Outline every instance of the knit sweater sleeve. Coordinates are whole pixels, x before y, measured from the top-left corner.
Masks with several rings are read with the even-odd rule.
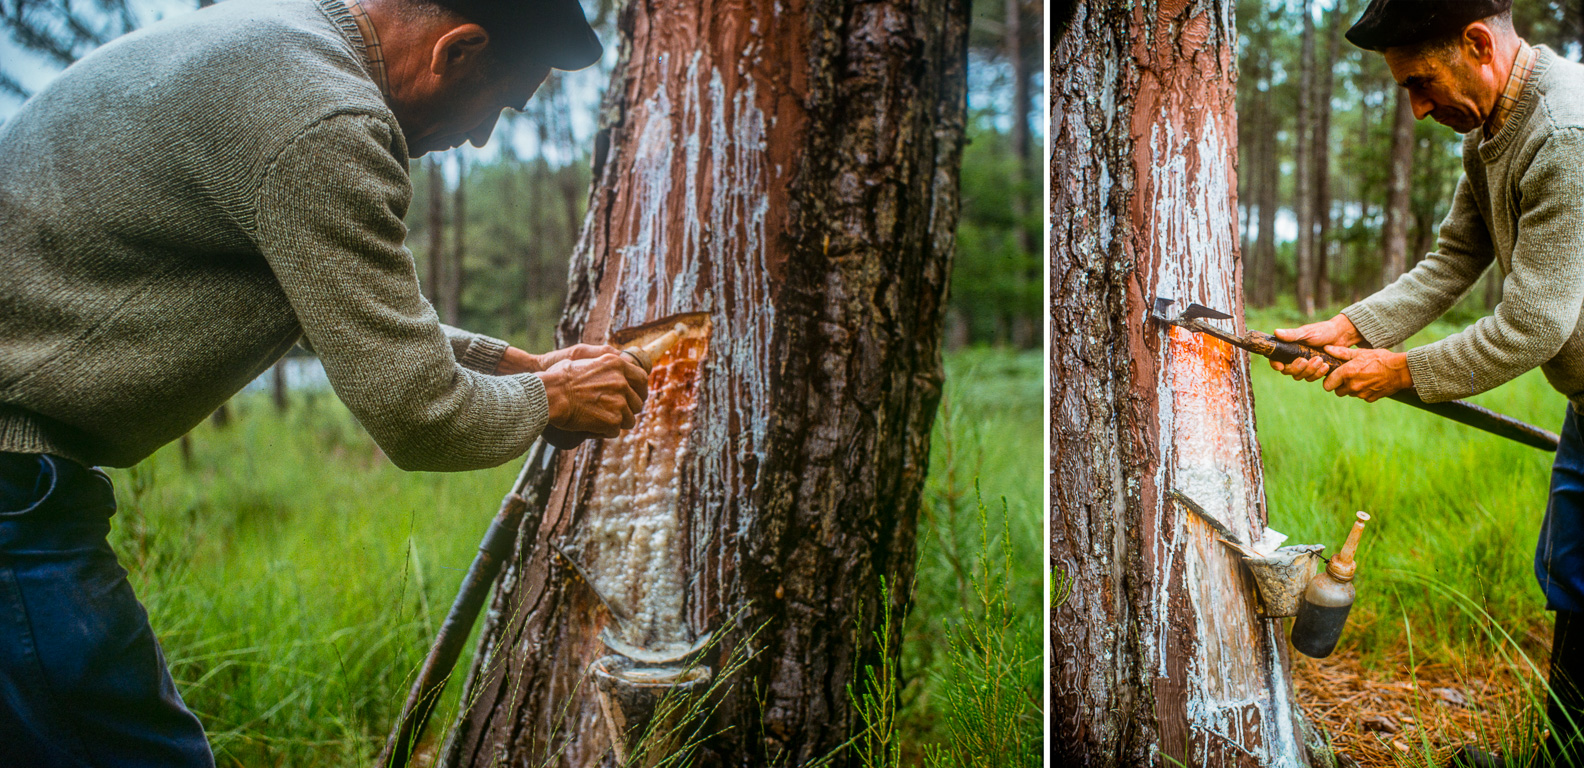
[[[1468,175],[1464,175],[1458,183],[1450,211],[1439,229],[1437,248],[1386,288],[1342,310],[1366,341],[1375,348],[1387,348],[1399,344],[1445,313],[1479,278],[1494,260],[1494,248],[1488,227],[1478,208]]]
[[[452,348],[455,359],[463,366],[471,370],[492,375],[510,345],[506,341],[482,334],[475,333],[442,323],[441,328]]]
[[[1552,359],[1575,332],[1584,298],[1584,238],[1584,142],[1584,129],[1563,129],[1549,136],[1517,179],[1519,217],[1510,270],[1503,283],[1503,296],[1493,313],[1455,335],[1408,351],[1408,364],[1418,393],[1428,402],[1450,400],[1486,391]]]
[[[525,452],[548,421],[548,404],[541,379],[533,375],[489,376],[461,365],[432,308],[420,293],[413,258],[403,245],[406,232],[402,217],[411,196],[406,172],[391,151],[394,126],[370,116],[350,114],[329,117],[309,127],[284,148],[266,172],[257,192],[253,235],[295,311],[305,335],[321,359],[333,388],[396,465],[405,469],[453,471],[495,466]]]

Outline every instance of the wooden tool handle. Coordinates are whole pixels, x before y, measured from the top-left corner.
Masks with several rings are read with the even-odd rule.
[[[669,331],[643,345],[634,345],[626,348],[621,351],[627,355],[647,373],[652,372],[654,362],[680,340],[687,330],[685,324],[679,323]]]
[[[1269,334],[1257,331],[1249,331],[1247,337],[1252,346],[1251,350],[1275,361],[1284,364],[1300,359],[1307,359],[1318,356],[1333,369],[1347,362],[1331,355],[1322,350],[1302,343],[1283,341]]]

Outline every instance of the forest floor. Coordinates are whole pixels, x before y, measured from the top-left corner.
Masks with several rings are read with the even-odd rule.
[[[191,432],[188,456],[174,443],[129,470],[112,470],[119,504],[110,539],[156,630],[183,696],[205,725],[220,766],[342,766],[371,764],[475,552],[477,541],[519,468],[514,462],[489,470],[459,473],[404,473],[390,464],[331,392],[298,390],[284,413],[274,409],[267,395],[248,393],[232,399],[228,426],[203,423]],[[953,721],[942,713],[953,662],[948,635],[974,607],[962,587],[985,574],[985,556],[1007,554],[1003,575],[1017,619],[1014,648],[1020,680],[1017,719],[1034,738],[1022,760],[1008,754],[1008,764],[1039,765],[1042,502],[1042,355],[972,349],[947,356],[947,385],[932,445],[932,460],[919,531],[920,560],[913,610],[905,622],[899,738],[916,760],[924,747],[948,742]],[[433,719],[431,739],[441,736],[455,713],[459,684],[452,682]],[[976,513],[976,482],[991,513],[983,524]],[[455,668],[468,670],[473,640]]]
[[[1450,751],[1464,744],[1512,744],[1534,735],[1521,733],[1536,679],[1532,675],[1526,680],[1509,667],[1474,669],[1442,662],[1413,664],[1406,651],[1399,652],[1386,667],[1366,667],[1355,653],[1340,653],[1318,660],[1293,654],[1295,694],[1311,721],[1327,733],[1336,752],[1363,768],[1393,768],[1406,765],[1441,766]]]
[[[1271,527],[1289,535],[1288,544],[1324,543],[1333,554],[1347,533],[1356,509],[1374,516],[1358,551],[1357,598],[1336,654],[1320,662],[1292,652],[1299,702],[1331,730],[1340,753],[1366,766],[1438,765],[1447,749],[1470,742],[1514,754],[1522,753],[1538,732],[1533,725],[1543,713],[1544,688],[1536,684],[1546,670],[1552,622],[1534,578],[1532,559],[1545,506],[1552,455],[1392,402],[1369,403],[1335,397],[1316,384],[1293,382],[1256,360],[1253,377]],[[1567,402],[1534,370],[1472,401],[1555,432],[1559,431]],[[1248,327],[1266,331],[1302,324],[1291,312],[1250,312]],[[1409,341],[1410,348],[1456,332],[1462,326],[1439,322]]]

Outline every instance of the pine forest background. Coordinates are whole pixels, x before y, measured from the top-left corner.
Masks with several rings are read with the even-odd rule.
[[[1430,120],[1415,121],[1403,90],[1395,84],[1381,56],[1349,45],[1342,33],[1361,15],[1367,0],[1238,0],[1236,11],[1240,36],[1238,96],[1239,128],[1239,200],[1248,304],[1255,307],[1289,306],[1309,317],[1339,308],[1384,286],[1434,248],[1435,236],[1461,172],[1459,134]],[[1518,0],[1512,10],[1519,35],[1577,61],[1584,36],[1580,2]],[[1487,277],[1465,299],[1454,316],[1475,317],[1500,299],[1500,282]]]

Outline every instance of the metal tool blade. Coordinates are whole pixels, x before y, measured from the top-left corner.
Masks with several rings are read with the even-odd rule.
[[[1193,302],[1180,316],[1179,319],[1184,321],[1203,318],[1208,319],[1221,320],[1232,319],[1232,315]]]
[[[1172,299],[1163,297],[1157,297],[1152,308],[1152,317],[1158,321],[1168,323],[1173,323],[1174,319],[1168,313],[1169,307],[1176,302]]]

